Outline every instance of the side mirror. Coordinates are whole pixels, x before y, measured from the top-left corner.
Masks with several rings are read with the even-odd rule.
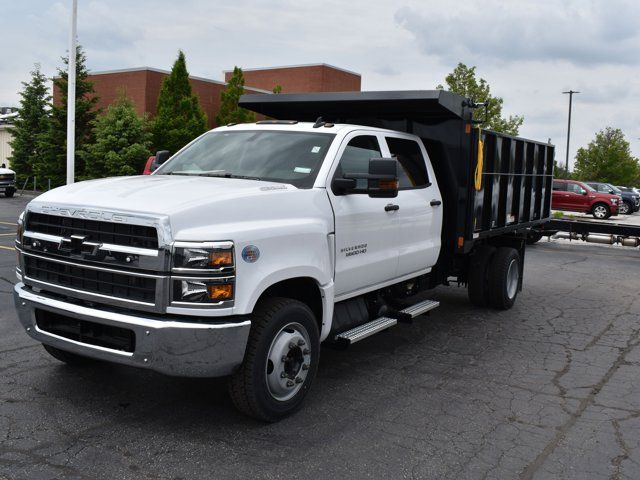
[[[397,161],[392,158],[380,158],[378,159],[370,159],[368,169],[368,173],[351,173],[347,172],[340,178],[335,178],[332,182],[332,190],[336,195],[357,194],[367,194],[373,198],[393,198],[397,196],[398,189]],[[362,186],[358,187],[358,180],[366,180],[366,186]]]
[[[158,168],[170,158],[170,152],[166,150],[161,150],[156,153],[155,158],[151,165],[150,169],[152,172],[156,170]]]
[[[588,190],[582,189],[580,193],[582,194],[580,195],[587,195],[588,192],[586,191]]]
[[[399,183],[397,169],[397,160],[393,158],[382,158],[378,159],[370,159],[369,166],[368,193],[371,198],[395,198],[398,194]]]

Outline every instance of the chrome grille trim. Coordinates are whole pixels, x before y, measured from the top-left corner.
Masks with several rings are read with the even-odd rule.
[[[68,265],[81,268],[96,270],[126,275],[159,279],[165,278],[168,276],[153,274],[143,273],[130,270],[123,270],[104,267],[68,261],[57,258],[56,257],[39,255],[27,251],[23,249],[17,248],[23,255],[38,258],[44,260]]]
[[[98,250],[108,252],[115,252],[136,255],[142,256],[157,257],[159,254],[158,250],[135,247],[125,246],[107,243],[98,243]],[[38,232],[27,231],[23,232],[23,237],[61,244],[64,237]]]

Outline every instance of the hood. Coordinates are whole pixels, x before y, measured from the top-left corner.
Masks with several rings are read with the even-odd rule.
[[[12,170],[7,168],[0,168],[0,175],[7,174],[14,174],[16,173]]]
[[[212,240],[210,229],[215,225],[218,235],[229,234],[250,222],[263,224],[323,214],[330,207],[325,189],[300,189],[288,184],[253,180],[207,177],[170,175],[150,175],[130,177],[118,177],[80,182],[54,189],[39,196],[27,206],[36,209],[57,206],[83,210],[157,217],[168,219],[173,237],[183,240]]]
[[[213,201],[228,201],[238,197],[257,196],[279,189],[296,190],[294,186],[270,182],[208,177],[186,176],[153,175],[151,176],[117,177],[79,182],[72,185],[57,188],[38,197],[31,203],[36,204],[45,204],[58,203],[70,206],[112,210],[123,212],[168,215],[211,203]]]

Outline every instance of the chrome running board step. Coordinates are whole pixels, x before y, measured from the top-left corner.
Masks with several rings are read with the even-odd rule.
[[[381,317],[349,330],[336,335],[335,340],[339,343],[346,345],[352,344],[386,329],[396,325],[398,319],[386,317]]]
[[[428,300],[423,301],[408,307],[400,311],[387,314],[390,316],[384,316],[341,333],[335,336],[335,341],[340,344],[347,346],[394,326],[399,322],[407,323],[411,323],[412,319],[430,311],[436,308],[440,305],[438,301]]]
[[[424,314],[438,307],[439,307],[440,303],[438,301],[428,300],[423,301],[408,307],[398,312],[402,315],[397,319],[400,321],[410,322],[414,318]]]

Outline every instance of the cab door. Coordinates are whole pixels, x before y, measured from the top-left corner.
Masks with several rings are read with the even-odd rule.
[[[567,190],[567,183],[554,181],[553,183],[552,198],[552,208],[562,210],[567,208],[567,197],[569,196]]]
[[[440,252],[443,209],[441,194],[434,179],[435,175],[428,160],[428,155],[422,144],[415,137],[391,134],[385,134],[385,141],[389,156],[396,159],[399,183],[398,198],[390,199],[397,207],[396,218],[398,222],[398,277],[426,273],[437,261]]]
[[[578,184],[576,183],[567,183],[567,191],[565,196],[565,200],[568,210],[579,211],[587,211],[589,210],[588,206],[589,202],[587,191]]]
[[[388,208],[391,199],[379,198],[372,198],[365,194],[337,194],[331,187],[332,178],[340,177],[345,173],[368,173],[369,159],[382,157],[381,142],[379,137],[375,132],[357,131],[346,136],[341,145],[326,186],[334,212],[335,224],[335,296],[347,296],[394,279],[396,275],[398,259],[398,221],[396,211]]]

